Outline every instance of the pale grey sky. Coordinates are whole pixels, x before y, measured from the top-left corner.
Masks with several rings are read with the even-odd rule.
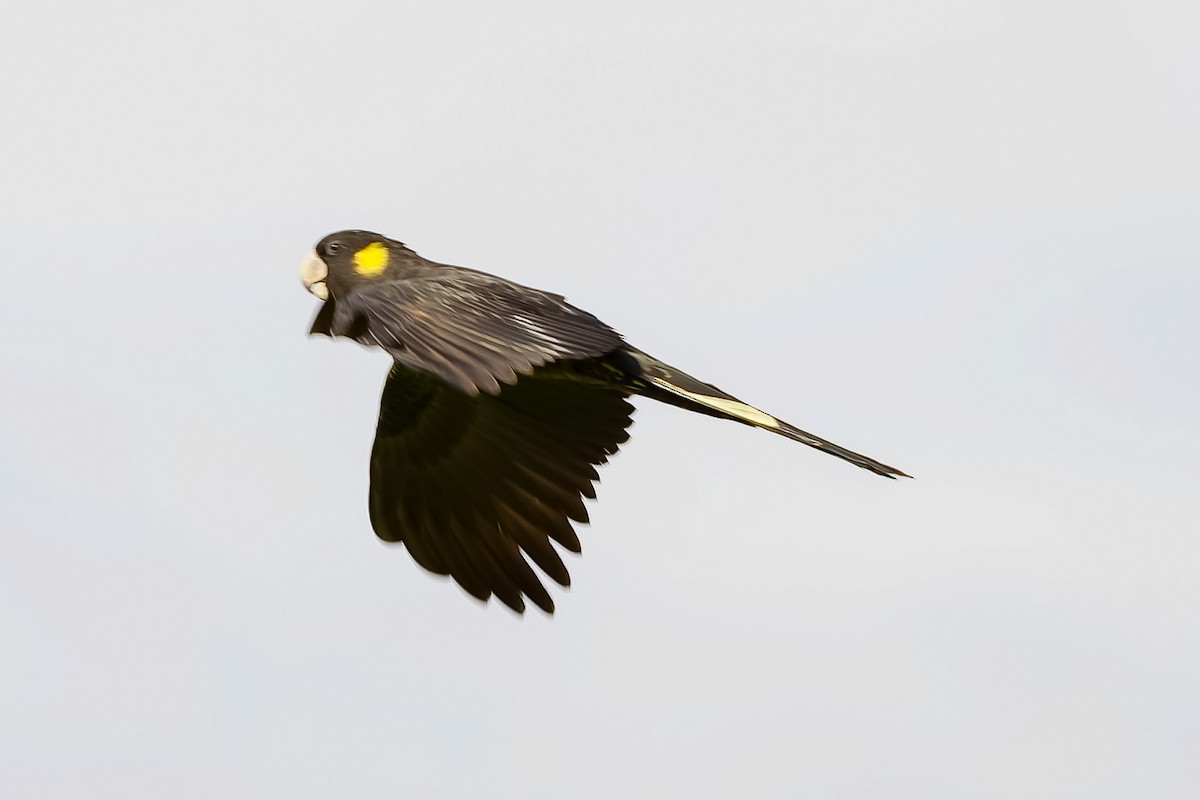
[[[180,3],[20,4],[0,25],[0,227],[7,249],[1,298],[0,486],[5,554],[0,561],[0,792],[4,797],[723,798],[1191,798],[1200,782],[1200,416],[1200,150],[1200,6],[1176,2],[844,2],[635,4]],[[802,427],[914,473],[918,480],[892,483],[777,437],[641,401],[631,442],[607,468],[555,619],[481,606],[373,537],[366,514],[367,461],[386,355],[303,336],[316,306],[295,277],[301,256],[324,234],[346,226],[378,229],[429,255],[567,294],[643,348]]]

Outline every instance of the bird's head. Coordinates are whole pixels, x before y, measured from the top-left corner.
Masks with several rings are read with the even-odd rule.
[[[357,230],[347,230],[330,234],[322,239],[303,261],[300,271],[301,280],[308,291],[324,301],[310,329],[311,334],[333,335],[332,329],[337,300],[344,298],[358,286],[396,276],[407,266],[421,259],[402,243],[373,232]]]
[[[373,232],[354,230],[333,233],[323,238],[304,260],[300,271],[301,279],[308,291],[323,301],[342,297],[361,284],[386,278],[406,262],[410,262],[415,254],[401,243]]]

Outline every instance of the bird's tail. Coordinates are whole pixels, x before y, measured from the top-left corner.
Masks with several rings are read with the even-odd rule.
[[[714,386],[703,382],[642,352],[630,348],[628,354],[637,364],[641,376],[635,380],[637,393],[692,411],[731,420],[770,431],[836,456],[860,467],[889,478],[910,477],[900,470],[854,452],[797,428],[761,410],[747,404]]]

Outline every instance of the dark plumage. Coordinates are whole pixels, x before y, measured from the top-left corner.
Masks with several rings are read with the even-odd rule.
[[[427,261],[400,242],[366,231],[343,231],[323,238],[301,268],[305,286],[324,301],[310,333],[348,337],[385,350],[395,359],[384,389],[371,461],[370,518],[379,538],[404,544],[417,562],[430,571],[451,577],[468,592],[484,602],[493,595],[520,613],[527,598],[549,614],[555,604],[526,559],[559,584],[569,585],[569,574],[551,541],[575,553],[581,548],[570,521],[588,521],[582,497],[595,498],[596,469],[626,441],[633,408],[625,398],[636,393],[694,411],[762,428],[825,451],[887,478],[905,473],[795,428],[626,344],[620,335],[592,315],[567,303],[561,296],[533,289],[479,271]]]

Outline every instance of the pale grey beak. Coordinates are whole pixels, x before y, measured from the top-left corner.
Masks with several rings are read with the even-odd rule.
[[[315,296],[322,300],[328,300],[329,294],[326,282],[328,275],[328,268],[314,251],[308,254],[301,265],[300,274],[301,279],[306,289]]]

